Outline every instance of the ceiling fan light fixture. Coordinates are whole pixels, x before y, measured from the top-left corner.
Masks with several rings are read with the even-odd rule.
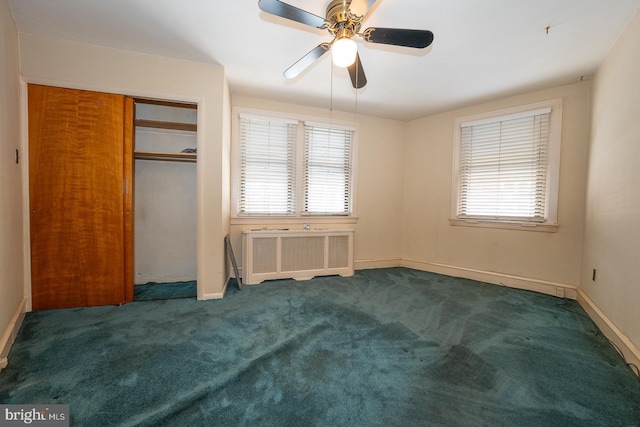
[[[355,42],[347,37],[343,37],[345,38],[340,38],[333,43],[331,50],[332,54],[332,59],[335,66],[347,68],[354,63],[356,58],[357,52],[357,46]]]

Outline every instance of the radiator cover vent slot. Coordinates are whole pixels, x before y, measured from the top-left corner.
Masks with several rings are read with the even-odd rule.
[[[320,236],[311,236],[307,237],[281,237],[282,253],[281,271],[285,272],[289,272],[305,270],[316,270],[324,268],[324,237]]]
[[[266,273],[275,271],[277,264],[277,238],[265,238],[263,239],[256,239],[253,246],[253,257],[254,263],[253,268],[256,273]]]

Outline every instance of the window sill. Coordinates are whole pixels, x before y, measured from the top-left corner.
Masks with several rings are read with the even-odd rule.
[[[303,224],[308,224],[312,225],[319,224],[357,224],[358,220],[358,217],[350,216],[293,216],[289,217],[285,216],[245,216],[241,217],[231,217],[230,222],[231,225],[267,225],[300,224],[301,228]]]
[[[553,233],[557,232],[558,226],[557,224],[542,223],[525,223],[501,221],[479,220],[449,219],[450,226],[463,226],[472,227],[489,228],[515,230],[529,231]]]

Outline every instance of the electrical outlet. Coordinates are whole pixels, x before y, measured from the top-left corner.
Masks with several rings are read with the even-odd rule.
[[[557,287],[556,290],[556,296],[560,298],[564,298],[565,296],[565,292],[564,288],[560,287]]]
[[[596,280],[596,276],[597,270],[594,268],[593,267],[592,274],[592,281],[595,282]]]

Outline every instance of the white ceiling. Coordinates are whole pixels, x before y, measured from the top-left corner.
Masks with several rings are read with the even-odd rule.
[[[357,91],[353,89],[346,69],[332,68],[330,55],[325,55],[294,80],[283,79],[282,72],[317,45],[332,40],[328,32],[260,12],[256,0],[9,0],[19,31],[117,48],[223,65],[233,93],[398,119],[410,119],[475,103],[545,87],[575,82],[594,73],[640,5],[640,0],[380,0],[362,25],[363,29],[372,26],[432,30],[435,35],[434,44],[425,50],[371,44],[357,38],[359,52],[368,81],[367,87]],[[284,0],[290,4],[323,17],[328,0]]]

